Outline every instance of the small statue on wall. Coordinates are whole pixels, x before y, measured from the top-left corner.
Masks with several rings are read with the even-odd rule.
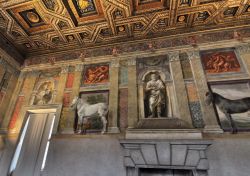
[[[146,96],[144,101],[146,109],[144,110],[148,111],[145,113],[147,118],[160,118],[164,116],[165,116],[166,108],[166,90],[165,85],[161,79],[160,75],[159,75],[156,73],[151,73],[150,76],[150,80],[146,83],[145,94]]]

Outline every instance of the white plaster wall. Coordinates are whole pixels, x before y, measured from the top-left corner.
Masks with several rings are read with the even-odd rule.
[[[119,142],[117,138],[111,138],[107,137],[93,138],[72,138],[62,139],[58,138],[53,140],[49,152],[46,167],[46,172],[42,175],[55,176],[125,176],[125,169],[123,166],[123,156],[121,148]]]
[[[250,176],[250,138],[240,138],[238,139],[237,137],[233,139],[215,139],[213,145],[208,148],[207,155],[209,160],[210,168],[209,172],[209,176]]]
[[[57,138],[53,139],[49,152],[45,175],[54,176],[87,176],[125,176],[125,169],[123,166],[122,150],[120,146],[119,141],[117,138],[105,136],[107,137],[93,138]],[[240,139],[236,138],[226,139],[215,139],[213,145],[209,147],[207,154],[210,166],[209,176],[250,176],[250,139],[246,138]]]
[[[77,137],[73,136],[52,138],[45,170],[42,176],[125,176],[126,172],[123,166],[123,152],[121,146],[120,146],[118,137],[103,135],[105,136],[85,136]],[[233,138],[226,138],[214,139],[213,144],[208,149],[207,154],[210,165],[209,176],[250,176],[250,138],[248,137],[241,138],[234,134]],[[9,141],[8,148],[3,154],[0,164],[0,176],[5,176],[9,166],[8,166],[13,153],[13,142]]]

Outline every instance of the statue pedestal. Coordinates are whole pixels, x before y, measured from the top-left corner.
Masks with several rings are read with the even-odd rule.
[[[201,131],[194,129],[127,129],[125,136],[126,139],[202,139],[202,135]]]
[[[147,118],[143,119],[140,119],[135,128],[128,128],[126,132],[125,137],[127,139],[202,139],[202,135],[201,131],[196,129],[190,128],[189,124],[187,123],[181,119],[175,118]]]
[[[183,120],[178,118],[166,117],[162,117],[164,118],[148,118],[140,119],[135,128],[138,129],[191,129],[189,124]]]

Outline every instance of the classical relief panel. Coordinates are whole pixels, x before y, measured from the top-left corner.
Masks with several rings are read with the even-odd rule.
[[[203,67],[207,74],[213,74],[234,73],[242,72],[244,69],[242,66],[240,59],[236,54],[234,50],[235,49],[228,49],[224,50],[215,50],[202,52],[201,55],[202,59]]]
[[[83,74],[83,80],[82,85],[85,86],[96,84],[104,84],[109,82],[109,65],[107,64],[99,64],[97,65],[89,65],[85,66],[85,68]]]

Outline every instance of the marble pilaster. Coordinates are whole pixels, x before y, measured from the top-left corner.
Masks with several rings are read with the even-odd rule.
[[[136,64],[136,59],[134,58],[128,60],[128,128],[134,128],[136,125],[138,121],[138,114],[137,93],[137,81]]]
[[[243,44],[239,46],[236,47],[236,49],[240,55],[247,68],[247,69],[250,74],[250,45],[249,43],[247,44]]]
[[[179,52],[172,52],[168,54],[170,59],[170,67],[173,79],[174,86],[175,90],[177,103],[179,111],[179,118],[183,120],[188,123],[189,126],[192,127],[192,121],[189,108],[188,105],[188,98],[186,89],[184,81],[183,76],[181,65],[179,58]]]
[[[4,66],[0,65],[0,84],[2,80],[5,72],[5,69],[1,67],[3,67]]]
[[[81,85],[82,73],[84,65],[83,64],[79,64],[75,66],[74,79],[73,86],[72,95],[72,99],[76,96],[80,95],[79,94],[80,87]]]
[[[21,93],[25,98],[24,101],[24,105],[29,105],[33,102],[30,101],[32,96],[32,92],[34,88],[36,81],[39,75],[39,72],[37,71],[30,71],[27,75],[24,81],[24,85]]]
[[[79,94],[81,83],[83,67],[85,65],[81,64],[79,64],[75,66],[74,79],[73,84],[72,91],[70,99],[70,103],[71,103],[74,97],[79,96]],[[66,118],[71,118],[70,120],[71,122],[74,123],[75,113],[75,111],[70,109],[68,109],[67,116]],[[63,128],[63,133],[73,133],[74,129],[73,128],[73,124],[72,125],[71,127],[67,126],[64,130]]]
[[[3,98],[4,103],[1,104],[0,109],[0,117],[4,117],[5,114],[7,110],[7,108],[10,102],[11,98],[13,94],[13,90],[14,90],[17,83],[18,77],[19,76],[13,75],[12,74],[11,80],[10,78],[9,83],[5,93],[4,100]]]
[[[15,105],[21,90],[24,83],[25,78],[27,74],[26,72],[21,72],[18,78],[14,91],[13,90],[12,95],[10,99],[10,102],[6,110],[6,113],[4,117],[3,121],[1,125],[1,131],[7,132],[9,123],[11,119],[11,116],[15,108]]]
[[[118,122],[118,109],[119,91],[119,60],[112,60],[111,63],[110,71],[110,75],[109,100],[109,121],[108,132],[115,133],[119,133]]]
[[[194,79],[196,85],[200,103],[201,105],[201,109],[203,118],[205,125],[204,132],[211,133],[221,133],[223,132],[219,125],[218,124],[214,109],[212,108],[214,107],[206,105],[205,101],[206,97],[206,92],[210,91],[209,90],[207,83],[206,77],[202,65],[199,52],[198,50],[194,51],[189,51],[187,52],[192,70]]]
[[[66,66],[62,67],[61,73],[59,78],[59,82],[58,86],[57,91],[55,102],[55,103],[62,104],[63,100],[64,89],[65,89],[67,79],[69,68],[69,66]]]

